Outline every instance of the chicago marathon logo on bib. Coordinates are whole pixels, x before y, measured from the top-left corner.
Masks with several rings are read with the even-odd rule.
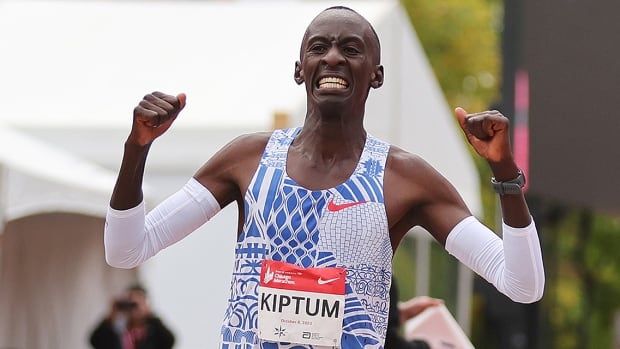
[[[258,323],[259,337],[264,340],[279,342],[325,346],[339,347],[343,325],[346,272],[345,268],[305,268],[279,261],[264,260],[262,264],[260,281]]]

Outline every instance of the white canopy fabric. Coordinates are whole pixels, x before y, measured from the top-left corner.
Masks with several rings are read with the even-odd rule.
[[[66,152],[9,128],[0,127],[0,167],[2,174],[0,185],[1,190],[2,215],[5,222],[31,215],[52,212],[70,212],[103,217],[106,211],[110,193],[115,181],[115,175],[110,171],[88,162],[82,160]]]
[[[103,218],[69,213],[45,213],[9,221],[0,237],[0,348],[72,349],[87,348],[89,335],[98,322],[109,312],[112,298],[136,280],[136,271],[111,268],[105,264],[102,240]]]
[[[0,348],[85,348],[87,336],[95,324],[108,310],[108,302],[131,282],[135,282],[135,271],[114,269],[106,265],[102,241],[104,218],[110,193],[115,180],[114,173],[43,142],[6,127],[0,128]]]

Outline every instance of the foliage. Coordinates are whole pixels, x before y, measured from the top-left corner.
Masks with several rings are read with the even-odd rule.
[[[620,279],[616,276],[620,268],[620,238],[620,221],[606,216],[572,208],[558,224],[545,231],[554,242],[546,251],[548,260],[553,257],[556,270],[550,271],[547,280],[547,296],[544,302],[545,308],[549,309],[549,318],[554,334],[554,347],[571,349],[584,347],[593,348],[611,348],[611,342],[613,317],[620,307]]]
[[[499,29],[501,14],[501,2],[488,0],[444,0],[439,2],[431,0],[402,0],[401,2],[409,15],[419,39],[429,59],[431,65],[450,106],[461,106],[472,112],[486,110],[498,97],[500,64]],[[447,306],[452,307],[455,301],[455,284],[446,285],[446,280],[456,280],[456,261],[450,257],[435,243],[432,250],[431,296],[446,298]],[[405,239],[394,258],[395,273],[401,280],[401,300],[414,295],[414,289],[409,286],[414,273],[413,244]],[[482,198],[485,209],[483,220],[490,226],[494,226],[495,206],[495,196],[487,184],[491,173],[483,159],[474,156],[484,181]]]
[[[445,0],[441,1],[425,0],[400,0],[409,15],[415,30],[424,49],[449,105],[454,107],[460,106],[471,112],[486,110],[498,100],[501,68],[500,40],[502,17],[502,2],[495,0]],[[484,209],[482,221],[490,227],[494,227],[496,219],[496,196],[487,183],[491,175],[490,169],[484,160],[477,156],[473,156],[480,174],[481,184],[481,197]]]
[[[553,219],[543,217],[537,218],[537,222],[546,221],[541,231],[547,276],[546,291],[541,306],[545,323],[542,335],[548,338],[543,341],[549,344],[543,347],[564,348],[610,348],[613,316],[620,308],[620,279],[617,274],[620,268],[620,220],[574,208],[570,209],[561,205],[544,203],[541,210],[556,209],[560,207],[564,214]],[[497,0],[400,0],[410,17],[419,39],[423,46],[450,106],[461,106],[472,112],[488,109],[498,99],[500,78],[500,42],[502,1]],[[413,288],[409,285],[414,272],[413,243],[405,242],[394,258],[395,272],[399,277],[403,276],[401,298],[413,297]],[[438,256],[435,250],[432,255],[431,296],[449,297],[453,296],[437,286],[457,277],[447,255]],[[491,172],[485,162],[478,157],[474,156],[481,178],[481,194],[484,210],[484,222],[491,227],[495,227],[497,199],[487,182]],[[474,332],[484,334],[484,328],[474,328]],[[448,304],[452,303],[454,299],[448,299]]]
[[[495,1],[481,0],[444,0],[440,1],[422,0],[403,0],[402,3],[406,9],[448,101],[451,106],[463,106],[466,110],[477,111],[485,110],[497,98],[500,67],[499,28],[501,21],[501,4]]]

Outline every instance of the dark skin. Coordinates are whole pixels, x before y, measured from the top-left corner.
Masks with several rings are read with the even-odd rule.
[[[289,149],[286,168],[288,175],[301,185],[310,189],[325,189],[334,187],[343,182],[352,174],[362,153],[366,137],[363,122],[366,101],[370,88],[379,88],[383,83],[383,68],[379,63],[379,48],[370,26],[364,18],[354,12],[336,9],[322,12],[311,23],[302,44],[300,61],[296,62],[294,78],[299,85],[304,84],[307,92],[307,113],[303,128]],[[393,250],[397,247],[403,236],[414,226],[421,226],[428,230],[438,242],[444,245],[448,234],[457,223],[471,214],[459,195],[449,182],[421,158],[392,145],[387,160],[384,181],[385,204]],[[135,109],[132,130],[125,145],[125,154],[110,206],[116,209],[126,209],[137,206],[142,200],[141,184],[146,157],[152,142],[169,128],[185,105],[185,94],[173,96],[155,92],[146,96]],[[194,177],[211,191],[222,208],[236,200],[239,210],[239,231],[243,223],[243,199],[271,133],[258,133],[239,137],[224,147],[196,172]],[[487,160],[497,181],[516,179],[518,170],[510,148],[508,119],[496,111],[469,114],[461,108],[456,108],[455,114],[468,140],[478,154]],[[505,223],[516,228],[529,225],[531,217],[523,195],[506,195],[501,197],[502,212]],[[319,80],[328,76],[343,79],[345,88],[319,87]]]

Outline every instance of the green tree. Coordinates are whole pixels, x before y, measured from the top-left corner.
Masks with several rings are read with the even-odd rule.
[[[502,2],[497,0],[402,0],[401,2],[409,15],[414,28],[423,47],[448,103],[452,107],[460,106],[471,112],[486,110],[497,101],[499,96],[501,65],[501,53],[500,40],[502,25]],[[481,197],[483,205],[483,222],[491,227],[495,226],[496,204],[495,194],[488,185],[488,180],[491,176],[490,169],[484,160],[477,156],[473,156],[480,174],[481,186]]]
[[[440,1],[424,0],[402,0],[441,86],[450,106],[461,106],[468,110],[475,111],[484,110],[497,99],[499,89],[500,57],[499,35],[501,27],[501,2],[485,0],[444,0]]]
[[[401,0],[402,4],[406,10],[447,100],[450,106],[461,106],[470,111],[486,110],[497,98],[499,94],[500,50],[499,42],[501,17],[501,2],[487,0]],[[431,294],[437,297],[447,297],[447,306],[454,305],[454,292],[450,292],[446,286],[445,279],[456,279],[456,264],[455,260],[439,250],[438,246],[434,246],[432,255]],[[405,243],[398,251],[394,259],[395,272],[402,280],[401,298],[413,297],[413,288],[406,286],[412,283],[413,253],[413,243]],[[490,177],[490,171],[484,160],[474,156],[485,185],[481,186],[484,211],[484,220],[489,226],[494,226],[495,204],[495,195],[487,184]]]
[[[423,47],[448,103],[452,107],[460,106],[471,112],[486,110],[498,99],[500,82],[500,53],[501,5],[498,1],[480,0],[402,0],[401,2],[409,15],[418,37]],[[431,266],[430,295],[445,299],[448,307],[455,312],[457,268],[457,263],[455,259],[447,255],[438,244],[434,244],[431,252]],[[414,295],[412,271],[415,267],[413,256],[414,243],[409,240],[404,243],[394,257],[395,274],[399,277],[401,288],[401,299],[406,299]],[[481,178],[481,194],[484,211],[483,221],[492,228],[495,223],[496,196],[487,183],[491,175],[487,163],[478,156],[474,156]],[[484,337],[484,329],[479,326],[472,330]]]

